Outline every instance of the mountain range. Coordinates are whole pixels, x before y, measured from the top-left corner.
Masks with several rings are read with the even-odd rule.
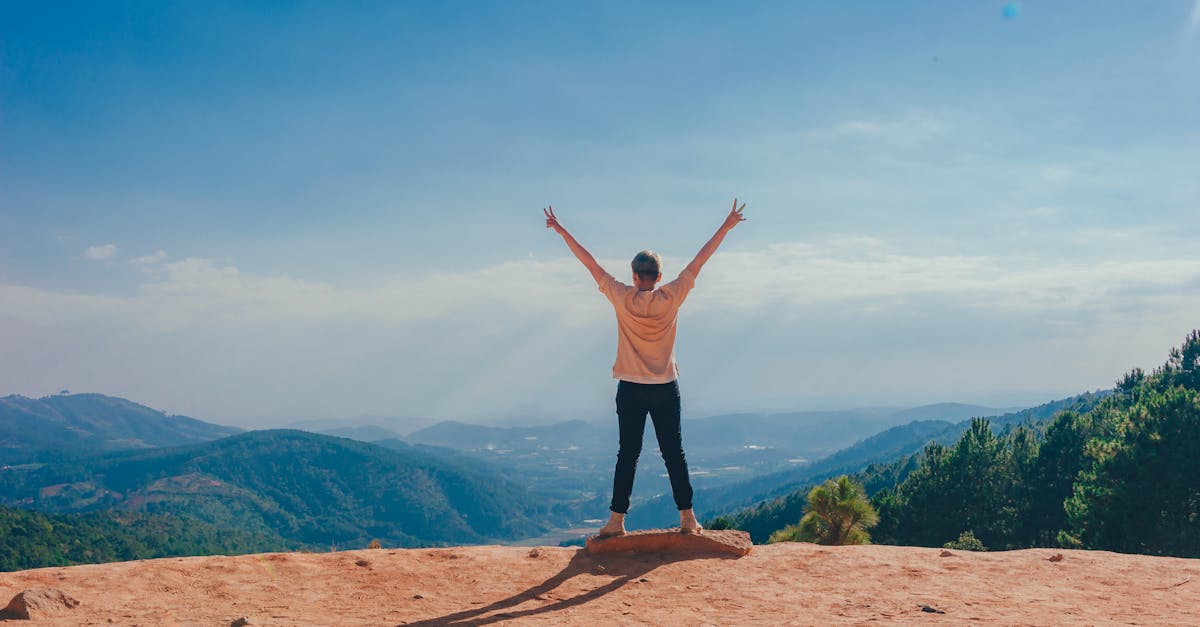
[[[439,456],[434,449],[412,447],[396,450],[346,439],[292,430],[254,431],[195,445],[113,453],[56,463],[10,466],[0,471],[0,504],[59,513],[110,510],[182,514],[227,528],[270,532],[310,547],[363,546],[375,539],[393,546],[419,546],[454,543],[472,543],[534,535],[556,523],[549,507],[526,488],[501,477],[497,471]]]
[[[920,417],[953,420],[1004,412],[993,408],[953,403],[947,403],[910,409],[874,408],[844,410],[730,414],[683,420],[682,430],[694,488],[704,490],[776,473],[798,470],[855,443],[865,436]],[[616,419],[598,422],[575,420],[529,427],[501,427],[445,421],[406,435],[404,441],[454,449],[480,460],[507,468],[533,488],[555,500],[575,502],[583,518],[605,515],[617,440]],[[656,476],[663,473],[652,426],[647,425],[639,474],[633,492],[634,504],[653,499],[664,491],[667,483]]]
[[[97,394],[62,394],[35,399],[14,395],[0,397],[0,465],[98,452],[193,444],[240,433],[242,429],[209,423],[185,416],[171,415],[124,399]]]
[[[715,506],[703,512],[706,518],[721,516],[725,523],[750,532],[755,542],[766,542],[771,532],[799,520],[807,504],[807,492],[813,485],[842,474],[852,475],[863,482],[868,494],[897,485],[917,466],[917,457],[930,442],[952,446],[970,426],[970,419],[953,423],[942,421],[918,421],[882,432],[796,473],[781,473],[733,485],[697,497],[710,499]],[[1019,411],[986,418],[995,432],[1003,432],[1021,425],[1035,427],[1045,423],[1063,411],[1087,412],[1111,394],[1110,390],[1094,393],[1086,393]],[[651,502],[646,509],[664,519],[668,514],[665,502]]]
[[[582,524],[605,513],[616,440],[616,424],[573,421],[530,427],[501,427],[442,422],[397,438],[394,431],[362,423],[340,432],[363,439],[390,436],[370,442],[288,429],[249,432],[164,413],[126,400],[93,393],[31,399],[13,396],[0,399],[0,439],[7,452],[0,465],[0,504],[68,516],[91,512],[121,512],[149,516],[177,516],[212,529],[254,533],[260,541],[309,547],[364,546],[373,539],[395,547],[511,541]],[[684,421],[685,440],[696,481],[698,512],[709,517],[790,492],[835,473],[852,472],[874,462],[895,460],[919,449],[931,440],[955,438],[965,417],[997,412],[991,408],[950,403],[911,409],[871,409],[715,416]],[[656,475],[652,428],[648,432],[632,528],[672,524],[675,510]],[[1005,415],[1010,423],[1031,419],[1058,408],[1053,404]],[[337,430],[336,423],[312,425]]]
[[[1066,409],[1087,410],[1108,392],[1099,392],[1083,394],[1047,403],[1031,408],[994,415],[980,413],[955,420],[917,420],[887,429],[863,439],[844,449],[808,464],[721,486],[698,489],[695,495],[697,514],[705,518],[734,513],[741,509],[807,488],[828,478],[860,471],[869,465],[893,462],[921,451],[929,442],[950,443],[958,439],[970,423],[971,417],[987,417],[996,430],[1043,421]],[[638,506],[638,514],[629,520],[629,526],[636,528],[652,528],[676,523],[677,517],[672,499],[667,493]],[[975,406],[947,404],[932,407],[942,410],[941,416],[961,416],[962,411],[977,411]],[[906,411],[905,416],[922,416],[923,407]]]

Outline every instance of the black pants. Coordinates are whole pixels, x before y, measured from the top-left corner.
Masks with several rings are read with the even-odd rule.
[[[641,452],[647,412],[651,416],[660,450],[667,470],[675,502],[679,511],[692,508],[693,490],[690,483],[687,465],[681,441],[681,414],[680,395],[677,381],[661,384],[643,384],[619,381],[616,398],[616,404],[619,423],[619,448],[614,475],[613,494],[610,508],[613,512],[624,513],[628,512],[638,459]]]

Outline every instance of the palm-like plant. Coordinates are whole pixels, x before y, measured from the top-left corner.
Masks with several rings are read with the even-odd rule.
[[[866,496],[864,488],[844,475],[814,487],[808,494],[808,509],[798,525],[791,525],[772,534],[769,542],[794,541],[813,542],[824,545],[867,544],[871,539],[866,529],[878,523],[879,517]]]

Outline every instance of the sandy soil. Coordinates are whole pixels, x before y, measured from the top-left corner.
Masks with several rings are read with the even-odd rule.
[[[23,588],[57,587],[82,602],[78,608],[32,624],[77,625],[225,625],[244,616],[254,625],[400,625],[587,624],[723,625],[864,623],[983,624],[1200,624],[1200,560],[1042,549],[997,553],[956,552],[943,558],[939,549],[882,546],[824,547],[808,544],[759,545],[745,558],[626,554],[591,557],[583,549],[486,546],[420,550],[364,550],[318,554],[293,553],[165,559],[0,573],[0,606]]]

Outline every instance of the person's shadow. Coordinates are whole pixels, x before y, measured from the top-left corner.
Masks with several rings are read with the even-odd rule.
[[[593,556],[581,547],[563,570],[538,585],[486,606],[464,610],[443,616],[404,624],[406,627],[442,625],[467,626],[477,626],[534,615],[554,612],[584,604],[616,590],[664,564],[695,559],[737,559],[733,556],[718,554],[605,554]],[[584,573],[613,575],[617,578],[602,586],[578,595],[534,608],[490,614],[504,609],[517,606],[531,600],[539,599],[571,578]]]

